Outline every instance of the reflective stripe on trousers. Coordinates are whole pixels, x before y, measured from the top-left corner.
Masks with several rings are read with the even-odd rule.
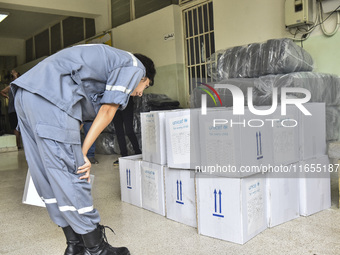
[[[31,175],[39,195],[45,201],[46,207],[51,218],[56,224],[62,227],[70,225],[78,234],[84,234],[89,232],[96,228],[96,224],[100,222],[99,212],[93,208],[93,203],[91,193],[91,184],[84,180],[79,179],[80,175],[76,173],[78,167],[85,163],[84,161],[81,149],[80,134],[80,125],[79,121],[71,117],[42,97],[19,88],[15,96],[15,107],[17,112],[20,131],[24,145],[26,158],[28,163]]]

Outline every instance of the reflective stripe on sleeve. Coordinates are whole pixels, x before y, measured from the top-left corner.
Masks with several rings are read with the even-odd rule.
[[[138,66],[138,63],[136,58],[132,53],[128,52],[131,57],[132,57],[133,61],[133,66]]]
[[[109,91],[118,91],[128,94],[132,91],[131,90],[126,88],[127,87],[122,86],[108,85],[106,85],[106,90]]]

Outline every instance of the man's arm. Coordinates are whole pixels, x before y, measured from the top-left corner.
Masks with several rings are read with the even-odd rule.
[[[82,150],[84,156],[85,164],[82,166],[78,168],[78,172],[76,173],[86,173],[86,174],[79,178],[82,179],[88,179],[90,175],[90,170],[91,164],[86,156],[89,149],[103,130],[111,123],[119,106],[118,104],[103,104],[100,108],[96,117],[92,124],[90,129],[87,134],[83,143]]]

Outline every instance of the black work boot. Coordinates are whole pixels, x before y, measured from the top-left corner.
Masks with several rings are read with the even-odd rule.
[[[84,253],[84,246],[81,235],[78,234],[74,232],[74,230],[69,226],[62,228],[66,237],[67,243],[67,247],[65,251],[64,255],[83,255]]]
[[[113,247],[109,244],[108,244],[105,232],[105,227],[101,225],[98,225],[96,229],[91,232],[86,234],[82,236],[84,242],[85,250],[84,255],[130,255],[130,254],[129,250],[125,247],[121,247],[117,248]],[[113,230],[108,227],[106,228],[109,228],[113,233]]]

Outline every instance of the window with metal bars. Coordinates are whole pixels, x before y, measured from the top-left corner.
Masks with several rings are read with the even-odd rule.
[[[95,20],[88,18],[73,17],[69,17],[52,26],[40,33],[26,40],[26,63],[43,56],[47,56],[55,53],[59,50],[79,42],[85,39],[87,39],[95,35]]]
[[[163,1],[157,0],[111,0],[112,25],[113,28],[123,24],[151,13],[173,4],[178,4],[178,0],[161,0]]]
[[[186,59],[186,65],[189,88],[189,92],[191,95],[192,90],[197,87],[198,82],[209,82],[213,81],[212,78],[208,77],[207,66],[206,60],[215,52],[214,30],[213,15],[213,5],[212,0],[190,8],[183,11],[184,29],[185,37]]]

